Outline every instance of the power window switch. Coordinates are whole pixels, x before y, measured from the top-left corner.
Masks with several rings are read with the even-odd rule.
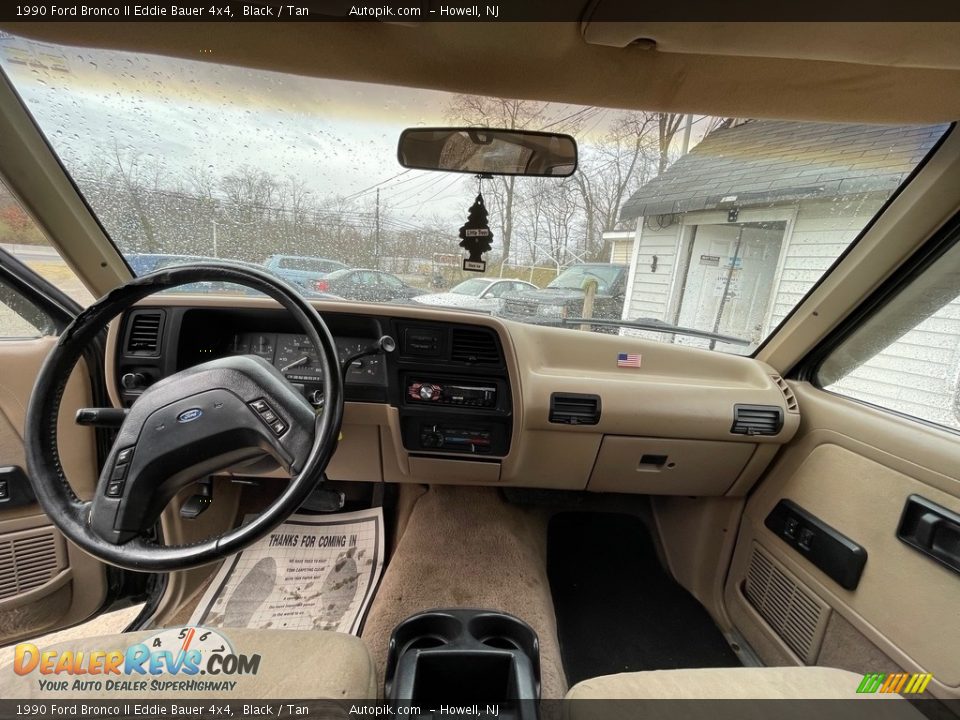
[[[792,539],[796,539],[799,526],[799,519],[792,517],[788,517],[785,523],[783,533],[785,537]]]

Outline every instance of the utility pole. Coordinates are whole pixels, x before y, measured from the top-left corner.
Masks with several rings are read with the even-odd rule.
[[[376,194],[375,219],[375,234],[374,245],[376,269],[380,269],[380,189],[377,187]]]

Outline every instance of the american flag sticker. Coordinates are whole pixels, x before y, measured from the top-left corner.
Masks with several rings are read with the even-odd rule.
[[[641,355],[629,353],[619,353],[617,357],[617,367],[641,368]]]

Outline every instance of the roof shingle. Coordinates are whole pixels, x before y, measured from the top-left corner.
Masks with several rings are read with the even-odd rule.
[[[723,199],[733,196],[738,207],[875,192],[889,193],[901,183],[944,133],[948,126],[888,126],[812,123],[786,121],[750,120],[737,126],[717,129],[664,172],[637,190],[621,207],[621,220],[726,207],[731,203]]]

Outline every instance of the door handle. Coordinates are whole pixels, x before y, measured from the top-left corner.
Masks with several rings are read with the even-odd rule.
[[[960,574],[960,515],[918,495],[910,495],[906,501],[896,536],[902,541],[956,572]]]

